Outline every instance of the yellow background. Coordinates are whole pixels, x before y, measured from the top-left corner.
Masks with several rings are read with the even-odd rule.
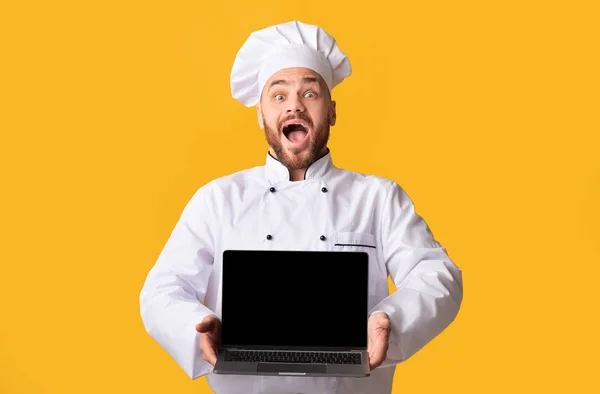
[[[204,378],[190,381],[177,365],[144,331],[139,313],[139,290],[192,192],[211,179],[264,162],[267,147],[253,108],[245,108],[230,97],[229,76],[234,56],[252,30],[294,19],[319,24],[334,35],[352,62],[354,74],[333,91],[338,104],[338,123],[332,130],[330,147],[337,166],[396,179],[407,191],[441,243],[464,272],[465,299],[457,320],[427,347],[397,369],[394,393],[598,392],[600,224],[599,13],[594,1],[462,1],[360,2],[311,0],[299,2],[105,1],[4,1],[0,6],[0,110],[1,150],[0,393],[210,393]]]

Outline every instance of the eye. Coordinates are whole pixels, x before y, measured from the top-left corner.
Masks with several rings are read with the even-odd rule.
[[[284,96],[283,94],[278,94],[274,96],[274,97],[276,101],[279,101],[283,100]]]
[[[314,92],[307,92],[305,95],[305,97],[309,98],[313,98],[317,96],[316,95]]]

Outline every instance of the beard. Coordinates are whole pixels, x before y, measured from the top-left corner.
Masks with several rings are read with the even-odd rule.
[[[324,123],[317,128],[314,127],[312,121],[302,113],[301,115],[286,118],[279,122],[277,129],[273,129],[265,123],[265,136],[268,144],[273,150],[278,160],[286,167],[291,170],[304,169],[308,168],[312,163],[319,159],[322,153],[327,145],[330,133],[330,127],[328,123]],[[295,152],[284,149],[281,138],[287,138],[283,133],[281,125],[286,121],[291,119],[300,119],[304,120],[309,124],[311,131],[309,146],[301,151]]]

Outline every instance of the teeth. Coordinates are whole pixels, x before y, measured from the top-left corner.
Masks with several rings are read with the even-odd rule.
[[[287,128],[293,126],[299,126],[305,128],[306,128],[306,125],[301,123],[290,123],[283,127]]]
[[[284,126],[282,130],[286,135],[289,133],[291,128],[295,128],[297,130],[301,130],[305,132],[308,132],[308,127],[306,124],[298,122],[294,122],[296,123],[290,123]]]

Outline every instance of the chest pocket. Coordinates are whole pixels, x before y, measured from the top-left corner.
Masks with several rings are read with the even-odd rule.
[[[375,236],[371,233],[349,232],[340,232],[336,234],[334,246],[333,245],[334,251],[358,251],[367,253],[369,261],[368,292],[370,296],[376,293],[376,289],[378,274],[377,247],[377,241]]]

